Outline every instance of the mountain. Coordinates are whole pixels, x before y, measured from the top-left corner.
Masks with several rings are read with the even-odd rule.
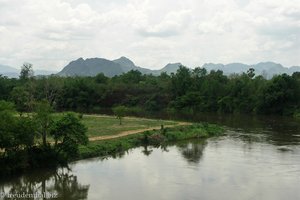
[[[100,58],[90,58],[86,59],[80,58],[74,61],[71,61],[68,65],[64,67],[62,71],[58,73],[58,75],[63,76],[95,76],[99,73],[103,73],[105,75],[109,77],[111,77],[125,73],[131,70],[137,70],[144,74],[149,74],[153,73],[153,70],[148,69],[137,66],[129,59],[125,57],[121,57],[119,58],[111,61],[106,59]]]
[[[118,59],[112,61],[118,64],[123,68],[121,69],[125,72],[129,72],[127,71],[133,70],[137,68],[133,62],[129,59],[125,57],[121,57]]]
[[[19,72],[19,70],[12,67],[5,65],[1,65],[0,63],[0,73],[10,73],[15,72],[15,73]]]
[[[262,75],[266,78],[272,78],[274,75],[281,74],[285,73],[290,75],[297,71],[300,71],[300,67],[296,66],[289,68],[284,67],[280,64],[272,62],[260,62],[260,63],[252,65],[248,65],[240,63],[232,63],[224,65],[225,64],[219,64],[207,63],[202,66],[202,67],[207,69],[207,71],[216,70],[222,70],[225,75],[229,75],[234,73],[238,73],[239,74],[245,72],[250,68],[254,68],[255,70],[255,74],[258,75]]]
[[[152,72],[152,70],[145,68],[140,67],[135,65],[131,60],[123,56],[118,59],[114,60],[113,61],[113,62],[118,63],[121,67],[124,73],[125,71],[125,73],[131,70],[137,70],[144,74],[151,74]]]
[[[176,73],[176,72],[182,64],[180,63],[170,63],[168,64],[160,70],[158,70],[159,72],[159,74],[163,72],[166,72],[167,74]]]
[[[148,74],[159,75],[163,72],[166,72],[168,74],[175,73],[182,64],[180,63],[170,63],[166,65],[166,66],[159,70],[152,70],[145,68],[140,67],[135,65],[133,61],[125,57],[121,57],[111,61],[106,59],[100,58],[91,58],[84,60],[83,57],[69,63],[58,75],[65,76],[94,76],[100,73],[104,73],[104,75],[111,77],[117,75],[127,72],[131,70],[137,70],[144,74]],[[280,64],[272,62],[262,62],[253,65],[249,65],[241,63],[232,63],[224,65],[224,64],[205,63],[201,68],[206,68],[208,72],[212,70],[222,70],[225,75],[236,74],[240,74],[246,72],[250,68],[255,68],[255,75],[262,75],[266,78],[272,78],[274,75],[286,73],[290,75],[296,71],[300,71],[300,67],[296,66],[289,68],[285,68]]]
[[[0,75],[6,76],[10,78],[17,78],[19,75],[19,70],[12,67],[5,65],[1,65],[0,63]]]
[[[100,58],[89,58],[85,60],[83,58],[79,58],[78,60],[72,61],[66,66],[64,67],[62,71],[58,73],[58,75],[63,76],[95,76],[100,73],[102,73],[106,76],[111,77],[113,76],[122,74],[124,72],[120,64],[117,63],[106,59]]]

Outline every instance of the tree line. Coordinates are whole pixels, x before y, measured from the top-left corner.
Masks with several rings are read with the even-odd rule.
[[[77,157],[79,145],[87,144],[88,138],[86,135],[87,128],[80,122],[80,117],[73,113],[66,113],[62,115],[55,115],[53,107],[47,98],[37,98],[36,84],[39,84],[38,79],[34,78],[31,65],[27,65],[22,68],[20,79],[8,79],[5,77],[0,77],[1,98],[0,101],[0,176],[19,173],[25,170],[38,168],[53,167],[66,164],[70,160]]]
[[[20,112],[32,112],[34,102],[38,101],[45,100],[57,111],[69,111],[98,113],[108,111],[117,106],[125,106],[130,114],[149,113],[161,112],[168,113],[184,112],[185,113],[209,112],[230,113],[244,113],[267,114],[290,115],[296,114],[300,112],[300,72],[296,72],[291,76],[286,74],[278,75],[267,81],[263,76],[255,76],[255,71],[251,68],[245,73],[226,76],[219,70],[213,70],[209,72],[203,68],[198,68],[192,69],[182,66],[176,72],[169,75],[163,72],[159,76],[145,75],[138,71],[133,70],[118,76],[110,78],[106,77],[101,73],[93,77],[60,77],[55,75],[40,77],[35,77],[31,65],[26,64],[22,69],[19,79],[10,79],[6,77],[0,76],[0,100],[13,102],[16,108]]]

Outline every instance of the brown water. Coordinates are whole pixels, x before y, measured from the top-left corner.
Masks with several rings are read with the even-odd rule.
[[[163,148],[143,147],[133,149],[121,156],[113,158],[96,158],[79,161],[70,165],[71,170],[63,169],[56,171],[37,171],[9,181],[0,182],[0,193],[17,193],[23,191],[29,193],[33,191],[41,193],[43,191],[58,193],[58,199],[122,199],[126,200],[139,199],[173,199],[207,199],[268,200],[292,200],[300,199],[300,122],[294,119],[278,117],[261,118],[245,116],[224,116],[206,115],[193,120],[213,122],[225,125],[228,129],[225,136],[203,140],[183,141]]]

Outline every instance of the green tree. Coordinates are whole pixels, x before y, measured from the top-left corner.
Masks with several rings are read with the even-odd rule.
[[[104,75],[103,73],[100,73],[95,76],[95,81],[100,84],[106,84],[109,78]]]
[[[56,148],[58,154],[62,152],[65,156],[67,160],[68,159],[75,157],[78,153],[78,152],[79,145],[86,145],[88,142],[88,138],[86,134],[87,129],[73,113],[67,113],[60,119],[56,122],[55,123],[51,130],[51,134],[53,137],[55,141],[55,150]]]
[[[270,114],[292,114],[295,109],[299,106],[299,96],[298,91],[299,93],[299,87],[296,80],[286,74],[282,74],[284,75],[279,75],[272,78],[266,85],[266,86],[262,92],[261,98],[259,100],[258,110],[263,113]]]
[[[49,103],[45,100],[44,101],[38,102],[36,105],[36,113],[34,117],[37,127],[37,132],[42,138],[42,142],[43,146],[46,146],[47,144],[47,136],[49,135],[51,126],[52,126],[53,122],[53,118],[51,114],[52,114],[53,110]]]
[[[0,149],[5,149],[5,151],[16,150],[23,146],[27,147],[27,148],[32,146],[34,142],[34,131],[35,127],[33,122],[31,118],[29,117],[18,117],[14,116],[15,111],[12,103],[7,102],[3,101],[0,101]]]
[[[117,106],[113,108],[113,111],[116,116],[119,120],[119,124],[122,125],[122,118],[127,114],[128,110],[129,109],[125,106]]]
[[[14,134],[16,122],[16,118],[13,115],[14,110],[12,104],[5,101],[0,101],[0,149],[4,149],[6,150],[14,147]]]
[[[185,94],[189,89],[191,86],[192,81],[191,77],[191,73],[190,69],[184,66],[180,66],[178,70],[177,69],[177,73],[172,75],[172,92],[175,98],[176,97],[181,96]]]
[[[25,81],[29,79],[34,76],[34,72],[33,69],[32,64],[28,63],[24,63],[22,67],[21,68],[20,77],[19,75],[20,80]]]
[[[30,102],[29,98],[29,94],[26,90],[25,87],[21,86],[16,86],[18,87],[14,87],[10,94],[10,98],[14,103],[16,107],[17,111],[18,111],[22,114],[24,112],[30,111],[29,110],[30,105],[29,107]]]

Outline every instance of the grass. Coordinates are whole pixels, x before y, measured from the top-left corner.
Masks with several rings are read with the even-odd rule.
[[[78,159],[82,159],[87,158],[101,156],[114,155],[118,153],[121,153],[131,148],[132,148],[144,145],[152,145],[156,146],[168,144],[168,143],[187,139],[198,138],[204,138],[221,135],[225,130],[221,127],[216,125],[204,123],[168,128],[161,130],[146,131],[142,133],[137,134],[110,140],[102,140],[91,142],[86,146],[80,146]]]
[[[119,125],[119,121],[115,116],[99,115],[82,115],[82,123],[88,128],[87,137],[104,136],[115,135],[125,131],[138,130],[143,129],[154,128],[157,130],[147,131],[113,139],[93,141],[85,146],[80,146],[79,151],[79,155],[76,159],[81,159],[100,156],[115,155],[113,154],[121,153],[131,148],[132,148],[144,145],[164,145],[168,143],[187,139],[200,138],[205,138],[222,134],[224,131],[222,127],[216,125],[205,123],[200,123],[189,125],[183,125],[165,128],[163,129],[157,129],[162,125],[178,125],[179,122],[163,120],[148,119],[132,117],[124,117],[122,121],[122,125]],[[54,119],[57,120],[65,113],[54,113]]]
[[[122,120],[122,125],[119,124],[119,120],[115,116],[103,115],[82,115],[82,122],[88,129],[86,134],[89,137],[106,136],[119,134],[125,131],[130,131],[149,128],[156,128],[162,125],[175,125],[179,123],[175,121],[162,120],[130,117],[124,117]],[[65,113],[53,113],[54,120],[57,120],[62,117]],[[53,138],[48,135],[47,141],[53,142]],[[28,115],[32,115],[32,113],[25,113]],[[79,116],[81,114],[74,113]],[[42,139],[38,139],[39,143]]]
[[[178,123],[173,121],[158,120],[150,119],[138,118],[130,117],[126,117],[122,119],[122,125],[119,125],[119,121],[116,117],[112,116],[90,115],[84,115],[82,121],[82,123],[88,127],[88,131],[87,133],[88,137],[99,136],[109,135],[113,135],[118,134],[124,131],[138,130],[141,129],[158,127],[162,125],[174,125]]]

